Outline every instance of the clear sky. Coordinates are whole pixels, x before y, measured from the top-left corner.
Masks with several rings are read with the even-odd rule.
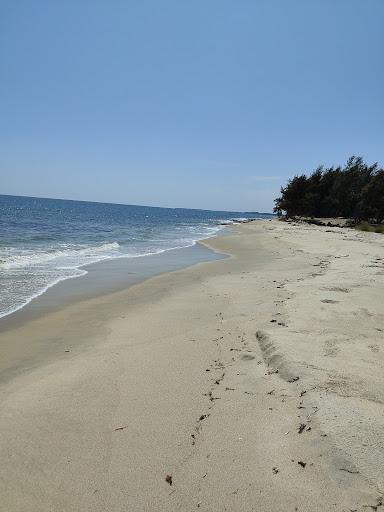
[[[270,211],[281,184],[296,172],[312,169],[319,164],[342,164],[352,153],[384,165],[384,0],[120,0],[0,0],[0,193],[165,206],[217,209]]]

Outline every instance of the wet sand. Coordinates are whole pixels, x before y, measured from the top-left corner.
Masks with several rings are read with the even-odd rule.
[[[8,512],[83,511],[275,511],[380,510],[384,483],[384,381],[384,315],[381,308],[384,289],[384,239],[381,235],[333,228],[286,224],[275,221],[259,221],[236,228],[232,235],[210,239],[207,245],[232,257],[153,277],[128,289],[70,304],[8,329],[1,334],[1,348],[8,365],[1,382],[0,449],[0,509]]]

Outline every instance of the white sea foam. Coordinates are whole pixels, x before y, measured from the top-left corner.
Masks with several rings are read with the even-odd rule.
[[[56,279],[49,282],[46,286],[39,289],[33,294],[25,298],[18,304],[13,305],[15,306],[11,306],[6,310],[0,312],[0,318],[7,316],[18,311],[22,309],[30,303],[35,299],[42,295],[52,287],[61,282],[70,279],[80,277],[87,274],[87,271],[81,269],[77,269],[78,273],[71,275],[60,277]]]
[[[113,242],[91,247],[81,247],[68,244],[61,244],[58,249],[53,248],[41,249],[28,249],[2,248],[1,254],[0,269],[8,270],[12,269],[29,267],[46,264],[55,260],[82,259],[80,258],[91,259],[100,255],[107,254],[119,248],[118,242]]]
[[[34,249],[28,248],[2,247],[0,255],[0,318],[11,314],[23,308],[36,298],[40,296],[53,286],[65,280],[80,277],[87,274],[86,265],[109,259],[124,258],[138,258],[162,253],[195,245],[200,240],[213,236],[223,228],[219,226],[205,225],[199,225],[181,226],[177,229],[173,229],[168,237],[148,240],[142,245],[132,245],[122,248],[117,241],[91,246],[75,244],[58,244],[53,247],[38,248]],[[180,231],[180,238],[175,238],[175,231]]]

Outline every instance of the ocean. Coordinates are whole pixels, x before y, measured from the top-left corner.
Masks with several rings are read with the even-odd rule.
[[[22,308],[58,282],[85,275],[87,271],[84,266],[105,260],[120,258],[140,258],[194,245],[197,241],[211,237],[223,229],[222,223],[230,223],[236,218],[269,218],[269,214],[152,207],[66,200],[0,195],[0,317],[8,315]]]

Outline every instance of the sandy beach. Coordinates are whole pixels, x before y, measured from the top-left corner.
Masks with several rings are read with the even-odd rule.
[[[230,257],[159,275],[121,291],[76,302],[3,331],[0,336],[1,359],[0,388],[0,510],[6,512],[51,512],[266,511],[355,511],[382,510],[384,486],[384,237],[380,234],[264,220],[234,227],[229,235],[208,239],[205,245]]]

